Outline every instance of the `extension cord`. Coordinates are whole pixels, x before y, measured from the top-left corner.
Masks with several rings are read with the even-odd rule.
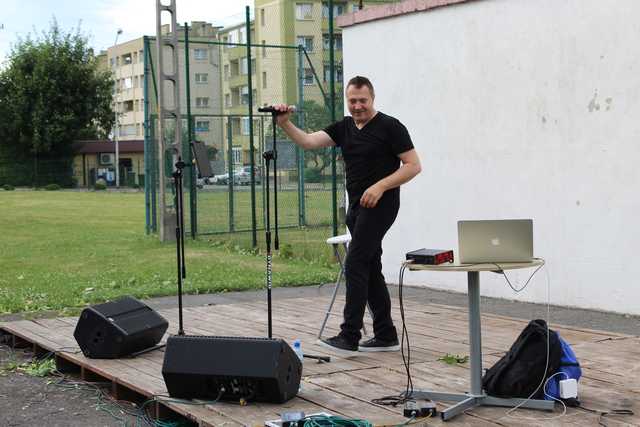
[[[404,417],[411,418],[433,417],[437,415],[437,411],[435,403],[431,401],[426,401],[418,402],[411,400],[405,403],[404,409],[403,413]]]

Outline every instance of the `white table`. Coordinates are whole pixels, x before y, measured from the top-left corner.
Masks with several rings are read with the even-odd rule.
[[[474,407],[481,406],[517,407],[533,409],[553,410],[555,402],[544,400],[513,398],[500,398],[487,395],[482,388],[482,363],[479,276],[479,272],[499,272],[506,270],[522,269],[541,266],[544,262],[540,259],[535,259],[530,262],[490,264],[466,264],[448,263],[436,265],[420,265],[408,264],[409,271],[465,272],[467,272],[468,286],[470,361],[470,392],[462,394],[458,393],[450,393],[421,390],[414,391],[411,397],[415,399],[429,399],[439,401],[453,401],[455,404],[441,412],[442,419],[446,421],[465,411]]]

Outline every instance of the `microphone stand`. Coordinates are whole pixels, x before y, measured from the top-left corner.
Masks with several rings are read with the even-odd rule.
[[[267,266],[266,277],[267,283],[268,326],[268,338],[272,339],[272,263],[271,240],[270,213],[270,187],[269,183],[270,175],[270,162],[273,161],[274,169],[273,177],[274,187],[275,235],[274,247],[277,251],[279,247],[277,218],[277,178],[276,161],[277,157],[276,136],[276,117],[279,112],[271,110],[272,117],[273,139],[272,149],[263,152],[263,157],[265,161],[266,200],[266,222],[265,233],[267,256],[266,254]]]
[[[178,285],[179,326],[178,335],[184,335],[183,320],[182,293],[182,279],[186,277],[186,271],[184,251],[184,222],[183,199],[183,170],[186,164],[182,160],[180,156],[175,165],[176,169],[173,174],[176,198],[176,245]]]
[[[272,150],[267,150],[263,152],[263,157],[265,161],[266,201],[266,222],[265,233],[267,253],[267,294],[268,316],[268,338],[272,340],[272,264],[271,241],[270,214],[270,189],[269,180],[270,162],[273,161],[274,208],[275,237],[274,244],[275,249],[279,250],[278,224],[277,183],[277,170],[276,166],[277,156],[276,129],[277,122],[276,117],[281,112],[270,107],[257,109],[260,112],[270,112],[272,116]],[[304,357],[317,360],[319,363],[324,362],[330,362],[330,357],[304,354]]]

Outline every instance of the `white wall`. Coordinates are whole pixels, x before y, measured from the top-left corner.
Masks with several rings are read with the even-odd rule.
[[[457,249],[457,221],[461,219],[534,218],[534,253],[547,260],[553,304],[640,314],[640,228],[638,224],[640,168],[640,3],[636,0],[483,0],[346,27],[344,33],[344,79],[359,73],[370,77],[376,87],[376,108],[401,120],[409,129],[423,164],[423,174],[402,188],[401,214],[384,241],[383,270],[389,282],[397,283],[399,266],[406,251],[423,247]],[[541,270],[526,291],[516,295],[499,276],[487,273],[481,277],[483,295],[546,303],[546,275]],[[406,273],[404,282],[466,292],[464,273]],[[530,272],[509,273],[510,277],[522,284]]]

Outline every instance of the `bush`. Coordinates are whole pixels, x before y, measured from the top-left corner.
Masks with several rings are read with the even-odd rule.
[[[95,185],[94,188],[96,191],[105,190],[107,189],[107,184],[100,180],[98,180]]]
[[[44,189],[47,191],[57,191],[61,189],[61,186],[57,184],[53,183],[45,186]]]
[[[9,184],[5,184],[1,187],[6,191],[11,191],[15,190],[15,187]]]

